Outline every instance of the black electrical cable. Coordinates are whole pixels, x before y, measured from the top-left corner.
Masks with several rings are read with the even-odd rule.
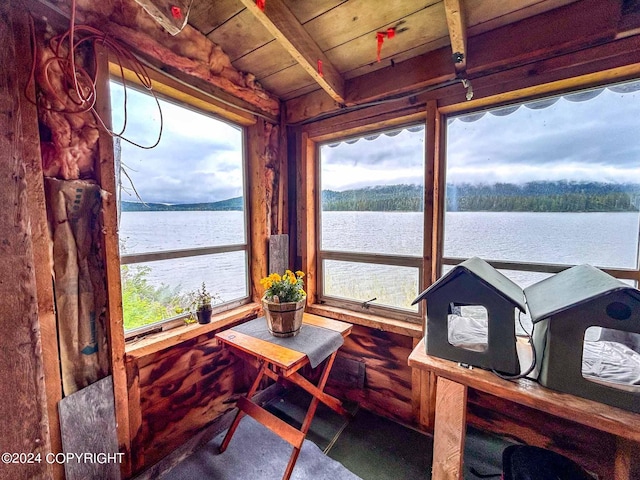
[[[535,368],[537,361],[537,355],[535,347],[533,340],[533,335],[535,327],[535,324],[532,324],[532,329],[530,335],[524,327],[522,323],[521,315],[522,311],[518,311],[518,320],[521,328],[527,335],[532,351],[532,360],[531,364],[527,370],[517,375],[504,375],[498,372],[494,369],[491,370],[494,374],[503,379],[508,380],[514,380],[524,378],[532,372]]]

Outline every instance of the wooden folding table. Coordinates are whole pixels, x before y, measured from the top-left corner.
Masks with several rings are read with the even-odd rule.
[[[246,413],[292,445],[294,448],[282,479],[289,480],[319,402],[323,403],[333,410],[345,416],[349,415],[339,400],[323,392],[337,353],[337,348],[329,355],[317,386],[302,376],[298,371],[310,362],[306,354],[266,340],[255,338],[232,328],[216,334],[216,338],[225,345],[255,357],[259,363],[259,372],[246,396],[239,398],[237,405],[239,410],[220,447],[220,453],[225,451],[242,417]],[[313,397],[300,430],[295,428],[251,401],[264,375],[274,380],[286,379],[307,391]],[[346,323],[304,313],[303,327],[309,325],[325,328],[340,333],[344,338],[351,333],[352,325]]]

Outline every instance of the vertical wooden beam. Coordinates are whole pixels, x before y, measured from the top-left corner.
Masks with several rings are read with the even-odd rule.
[[[458,74],[465,72],[467,63],[467,40],[466,23],[463,5],[461,0],[444,0],[445,13],[448,27],[455,70]]]
[[[0,450],[4,452],[28,453],[39,454],[43,460],[51,450],[44,369],[38,307],[38,295],[28,198],[27,165],[41,160],[37,158],[26,158],[38,154],[32,146],[26,146],[26,142],[35,139],[33,109],[22,111],[23,93],[26,78],[21,77],[25,69],[15,66],[27,61],[22,48],[29,45],[27,14],[21,3],[11,0],[0,2],[0,36],[3,40],[3,47],[0,51],[0,122],[0,222],[0,325],[2,332],[0,339],[0,374],[4,387],[0,391],[0,403],[2,410]],[[53,474],[51,464],[43,462],[3,465],[0,474],[4,478],[51,478]]]
[[[438,377],[437,384],[435,421],[433,455],[432,480],[458,480],[463,478],[463,456],[466,427],[466,415],[467,387],[442,377]]]
[[[414,368],[412,368],[412,396],[411,398],[413,417],[418,425],[425,430],[433,431],[434,427],[436,392],[436,376],[432,372]],[[415,348],[421,339],[413,339],[413,348]]]
[[[247,128],[247,146],[248,194],[250,237],[251,241],[250,248],[250,295],[254,301],[259,301],[262,293],[258,287],[260,279],[268,274],[268,238],[271,232],[271,202],[274,191],[268,173],[272,171],[266,166],[265,148],[269,138],[265,138],[267,125],[264,119],[259,118],[256,124]]]
[[[25,176],[27,184],[28,206],[31,225],[31,238],[33,246],[34,264],[38,305],[38,317],[40,326],[48,418],[49,418],[49,434],[52,452],[57,453],[62,451],[59,415],[57,405],[62,398],[61,375],[60,371],[55,308],[51,268],[52,262],[44,188],[37,108],[24,95],[20,95],[19,100],[22,119],[22,131],[24,159],[26,167]],[[21,39],[16,44],[16,55],[21,61],[16,62],[15,67],[22,84],[26,86],[30,73],[30,66],[33,60],[31,48],[28,13],[18,8],[15,13],[14,29],[15,37]],[[64,466],[60,464],[52,465],[54,479],[64,479]],[[32,99],[36,98],[35,85],[30,85],[24,92]]]
[[[299,216],[300,242],[302,250],[302,258],[303,268],[306,269],[307,305],[316,304],[318,287],[317,280],[317,214],[318,204],[316,196],[318,180],[317,165],[317,152],[316,143],[310,140],[307,133],[303,132],[301,136],[301,155],[298,182],[300,189],[298,205],[299,205]]]
[[[304,269],[301,260],[301,250],[299,245],[298,208],[300,204],[299,199],[299,193],[300,185],[298,181],[298,174],[300,167],[300,130],[292,127],[286,127],[286,134],[287,160],[287,199],[286,199],[288,223],[288,229],[290,245],[289,252],[290,255],[289,262],[295,269]],[[286,120],[285,110],[282,110],[282,118]]]
[[[144,450],[141,445],[142,417],[140,386],[140,379],[138,363],[138,358],[127,357],[125,365],[126,369],[128,393],[129,414],[130,446],[132,473],[141,470],[145,465],[145,461]]]
[[[122,477],[127,478],[131,473],[131,451],[127,379],[125,365],[125,346],[121,289],[119,244],[117,214],[117,190],[113,144],[112,137],[101,128],[98,144],[99,157],[96,167],[96,175],[101,188],[107,193],[103,197],[102,222],[104,237],[104,246],[105,268],[107,291],[107,328],[114,393],[115,412],[119,451],[125,454],[121,467]],[[96,59],[96,110],[107,126],[111,126],[108,53],[105,48],[96,46]]]
[[[621,437],[616,437],[616,448],[614,462],[614,478],[619,479],[633,479],[640,478],[640,445],[637,443]]]
[[[440,124],[436,100],[431,100],[426,105],[427,113],[425,129],[425,168],[424,217],[423,262],[423,284],[420,289],[424,290],[436,280],[437,275],[434,271],[435,264],[434,259],[435,250],[434,247],[434,234],[437,230],[435,220],[437,216],[436,209],[437,205],[435,195],[437,191],[437,180],[436,175],[439,158],[440,145],[439,130]]]
[[[446,188],[446,117],[436,109],[430,110],[435,128],[434,132],[433,173],[433,213],[432,236],[432,252],[431,283],[435,282],[440,275],[442,264],[444,233],[444,221],[446,206],[445,200]]]

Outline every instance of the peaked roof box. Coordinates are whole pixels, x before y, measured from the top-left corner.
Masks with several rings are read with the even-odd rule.
[[[524,289],[524,292],[532,321],[535,323],[573,307],[583,304],[596,298],[610,294],[614,292],[624,291],[640,302],[640,291],[590,265],[585,264],[572,267],[549,278],[541,281]]]

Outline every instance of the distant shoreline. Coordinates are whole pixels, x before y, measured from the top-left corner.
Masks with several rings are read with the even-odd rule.
[[[504,183],[488,184],[446,184],[446,212],[559,212],[584,213],[607,212],[636,212],[640,210],[640,184],[620,184],[597,182],[530,182],[522,185]],[[383,185],[343,191],[322,190],[322,211],[418,212],[423,211],[424,195],[423,187],[419,185],[399,184],[401,185]],[[179,211],[243,211],[245,202],[241,196],[216,202],[180,204],[121,202],[122,212]]]

